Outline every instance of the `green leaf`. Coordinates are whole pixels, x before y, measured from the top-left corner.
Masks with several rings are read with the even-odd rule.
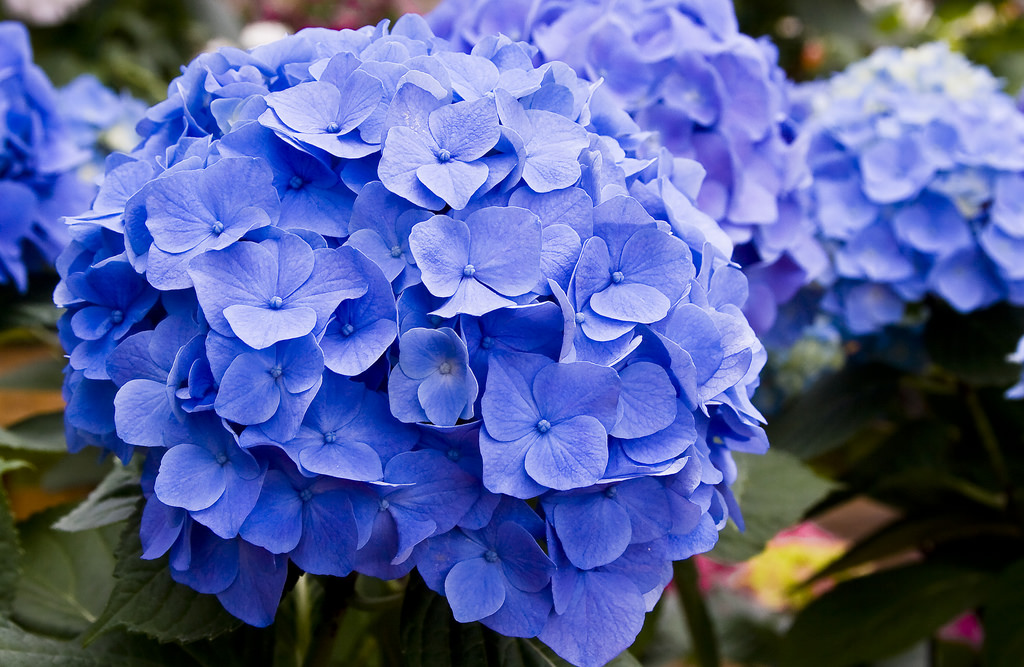
[[[21,365],[10,371],[0,375],[0,389],[35,390],[60,390],[63,380],[63,370],[67,363],[67,359],[59,358],[46,358]]]
[[[71,637],[85,630],[98,617],[113,587],[114,551],[119,527],[111,526],[75,533],[54,531],[51,527],[60,510],[52,510],[35,515],[20,526],[24,554],[22,560],[23,573],[16,590],[12,618],[31,631],[62,637]]]
[[[18,461],[7,461],[0,458],[0,618],[9,618],[14,602],[16,586],[21,574],[21,546],[2,478],[3,473],[25,465]]]
[[[146,634],[162,641],[190,642],[215,637],[238,627],[242,623],[226,612],[215,596],[201,594],[171,579],[167,556],[154,560],[141,560],[143,551],[139,535],[139,523],[142,506],[139,502],[137,511],[124,528],[116,552],[115,584],[104,609],[85,634],[84,639],[87,643],[118,628]]]
[[[776,418],[771,420],[766,428],[773,449],[786,451],[804,460],[812,459],[842,446],[884,415],[891,401],[896,397],[899,384],[897,371],[885,365],[850,365],[836,373],[823,377],[794,401]]]
[[[47,452],[61,453],[66,451],[63,412],[57,412],[33,416],[21,421],[14,425],[7,428],[0,428],[0,446],[18,451]]]
[[[185,666],[194,664],[183,651],[172,645],[160,645],[142,638],[121,635],[85,648],[75,641],[64,641],[33,634],[7,622],[0,624],[0,663],[6,667],[38,667],[42,665],[69,667],[165,667],[177,665]]]
[[[1019,562],[1006,570],[998,577],[993,586],[993,593],[986,605],[983,617],[984,622],[985,640],[984,648],[985,664],[989,667],[1016,667],[1024,654],[1024,633],[1020,632],[1024,624],[1024,562]]]
[[[906,649],[929,636],[960,613],[977,605],[984,597],[987,585],[992,579],[991,574],[938,563],[922,563],[879,572],[843,582],[811,603],[798,614],[783,643],[780,665],[784,667],[818,667],[826,664],[832,667],[843,667],[884,658]]]
[[[934,545],[953,540],[969,539],[981,535],[1000,535],[1019,536],[1019,529],[1007,522],[972,514],[949,513],[932,516],[914,517],[898,520],[886,525],[853,545],[845,553],[813,576],[811,582],[828,577],[848,569],[900,554],[925,545]]]
[[[763,550],[766,543],[779,532],[799,521],[809,509],[834,488],[834,484],[815,475],[808,466],[792,455],[772,448],[764,456],[734,453],[739,473],[733,489],[741,508],[745,524],[745,531],[741,533],[731,524],[721,532],[719,542],[711,553],[714,559],[732,562],[746,560]]]
[[[452,629],[455,622],[446,601],[429,589],[419,576],[413,575],[406,590],[406,594],[401,617],[401,644],[407,667],[453,667],[452,650]]]
[[[109,473],[111,468],[109,461],[101,460],[95,449],[89,447],[72,454],[62,452],[43,469],[40,476],[39,484],[44,490],[53,491],[67,490],[77,488],[92,488],[101,483]]]
[[[1024,309],[1011,307],[1004,304],[965,315],[955,312],[948,306],[936,303],[925,329],[924,340],[927,351],[934,362],[971,384],[978,386],[1010,386],[1020,377],[1020,366],[1007,361],[1006,357],[1014,350],[1024,328]]]
[[[139,483],[139,471],[133,466],[123,466],[115,463],[115,466],[99,485],[90,493],[88,497],[53,525],[54,529],[63,531],[74,532],[96,528],[119,522],[131,516],[141,496],[141,489]]]

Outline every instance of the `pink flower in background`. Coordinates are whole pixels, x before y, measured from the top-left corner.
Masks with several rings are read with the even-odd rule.
[[[955,619],[938,631],[939,639],[955,642],[962,643],[975,648],[980,648],[984,640],[984,630],[980,620],[974,612],[968,612]]]
[[[725,588],[752,598],[765,607],[780,611],[800,608],[835,584],[835,579],[828,578],[809,587],[800,587],[802,583],[848,549],[849,543],[811,522],[805,522],[781,532],[771,539],[763,552],[747,561],[733,565],[714,562],[713,557],[695,556],[702,592],[706,593],[715,588]]]
[[[259,2],[246,2],[242,0],[231,0],[236,9],[245,16],[247,21],[275,21],[289,26],[294,30],[312,26],[329,27],[335,29],[356,28],[375,23],[384,18],[394,19],[406,13],[424,13],[437,4],[437,0],[272,0],[263,0]]]

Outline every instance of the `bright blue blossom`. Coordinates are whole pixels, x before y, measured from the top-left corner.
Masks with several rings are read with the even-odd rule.
[[[500,136],[499,121],[494,102],[486,98],[449,104],[436,100],[425,91],[416,95],[406,95],[401,100],[426,98],[427,103],[409,104],[405,110],[407,124],[396,124],[389,130],[382,153],[379,172],[382,183],[392,191],[418,205],[435,210],[446,204],[457,210],[465,208],[474,194],[487,180],[489,168],[478,160],[496,145]],[[408,91],[417,89],[411,84],[407,84]]]
[[[389,394],[392,413],[404,422],[430,422],[443,426],[454,426],[460,419],[467,420],[473,418],[475,401],[479,392],[479,385],[469,366],[468,352],[464,343],[453,329],[445,327],[437,330],[415,327],[401,336],[400,345],[402,350],[399,364],[390,377]]]
[[[254,348],[263,349],[275,343],[322,331],[334,311],[343,300],[362,296],[367,288],[365,279],[357,269],[357,253],[348,249],[313,249],[299,236],[285,235],[257,243],[235,243],[221,251],[201,254],[189,266],[189,276],[195,286],[197,296],[213,330],[225,336],[235,336]]]
[[[790,145],[785,121],[788,83],[777,64],[777,50],[767,39],[755,40],[739,31],[732,3],[727,0],[705,2],[648,0],[565,2],[561,0],[510,3],[506,0],[444,0],[427,17],[435,32],[463,51],[511,58],[493,43],[497,32],[533,45],[538,60],[567,62],[582,77],[603,83],[595,95],[612,97],[643,129],[655,133],[658,142],[676,156],[696,160],[707,174],[694,196],[701,209],[721,224],[726,255],[737,245],[736,258],[748,269],[759,298],[748,306],[754,329],[766,332],[775,320],[777,304],[786,302],[794,293],[787,283],[806,284],[826,269],[825,257],[806,220],[800,218],[794,197],[806,180],[806,168]],[[557,187],[565,165],[560,153],[576,146],[568,136],[550,125],[556,118],[530,109],[524,113],[504,113],[501,120],[521,137],[527,154],[523,176],[532,189],[541,193]],[[671,177],[684,192],[689,178],[684,171]],[[536,124],[544,123],[543,141],[531,141]],[[596,117],[595,124],[614,123],[612,118]],[[502,96],[498,94],[499,113],[503,113]]]
[[[433,313],[446,318],[461,313],[478,316],[499,308],[515,305],[511,298],[523,295],[536,285],[540,277],[541,227],[538,217],[528,210],[515,207],[488,207],[473,212],[463,221],[440,215],[416,225],[410,235],[410,245],[423,281],[432,295],[450,298]],[[518,239],[515,246],[509,248],[505,242],[509,237]]]
[[[988,71],[974,65],[937,42],[914,49],[883,49],[825,82],[806,85],[795,113],[800,122],[799,139],[814,177],[803,208],[833,257],[824,306],[852,334],[874,333],[903,319],[908,306],[931,296],[945,301],[964,314],[1003,300],[1024,304],[1024,279],[1018,258],[1024,247],[1024,231],[1019,223],[1021,175],[1024,171],[1024,118]]]
[[[249,53],[228,49],[193,60],[140,126],[144,141],[132,154],[113,156],[92,210],[72,218],[55,300],[67,309],[58,330],[71,359],[65,385],[70,446],[99,445],[124,459],[144,455],[142,539],[146,559],[167,554],[173,579],[218,598],[230,612],[254,626],[272,622],[290,564],[316,574],[399,578],[418,567],[429,587],[447,596],[457,620],[478,620],[508,636],[539,637],[578,665],[600,665],[628,645],[669,577],[671,561],[711,549],[727,519],[743,522],[728,486],[737,478],[730,451],[765,451],[761,417],[749,402],[765,355],[743,313],[748,280],[728,259],[730,238],[695,204],[704,170],[692,160],[645,152],[644,135],[622,110],[563,63],[532,64],[529,45],[493,37],[474,54],[450,52],[418,16],[357,31],[310,30]]]
[[[600,478],[606,466],[608,432],[614,424],[620,383],[613,369],[584,362],[562,364],[534,355],[496,355],[491,356],[482,410],[486,433],[481,434],[481,451],[485,466],[485,482],[490,489],[516,497],[527,498],[537,495],[542,488],[566,489],[590,486]]]

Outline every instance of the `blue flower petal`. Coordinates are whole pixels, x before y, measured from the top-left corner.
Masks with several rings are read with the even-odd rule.
[[[490,562],[484,558],[475,558],[459,562],[450,571],[445,579],[445,593],[456,620],[464,623],[479,620],[496,612],[505,601],[506,583],[500,565],[496,562]]]
[[[269,470],[266,476],[257,502],[238,532],[246,541],[269,550],[273,553],[287,553],[297,546],[302,534],[302,503],[298,492],[285,474],[276,470]]]
[[[562,498],[553,496],[551,521],[568,559],[578,568],[588,570],[610,563],[622,555],[632,538],[631,524],[627,510],[604,492]],[[613,486],[609,490],[618,490]]]
[[[554,489],[570,489],[588,486],[597,482],[603,474],[608,461],[607,432],[601,422],[587,414],[566,419],[555,425],[546,433],[540,435],[530,447],[525,457],[525,468],[531,478],[544,486]]]
[[[222,496],[226,487],[226,473],[215,455],[205,448],[186,443],[171,447],[163,456],[154,487],[158,498],[165,504],[193,511],[201,510],[211,506]]]

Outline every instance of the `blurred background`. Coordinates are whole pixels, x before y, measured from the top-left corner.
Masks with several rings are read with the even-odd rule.
[[[248,47],[274,39],[307,26],[354,28],[406,13],[428,11],[437,0],[129,0],[1,0],[0,18],[19,19],[30,26],[37,59],[58,86],[89,70],[107,84],[152,101],[164,97],[166,84],[184,63],[204,49],[230,43]],[[859,59],[881,44],[911,45],[943,38],[974,61],[989,66],[1015,94],[1024,82],[1024,52],[1019,47],[1024,39],[1024,0],[973,2],[959,0],[780,0],[769,3],[756,0],[735,0],[742,31],[754,36],[767,35],[778,45],[782,67],[797,81],[815,79]]]

